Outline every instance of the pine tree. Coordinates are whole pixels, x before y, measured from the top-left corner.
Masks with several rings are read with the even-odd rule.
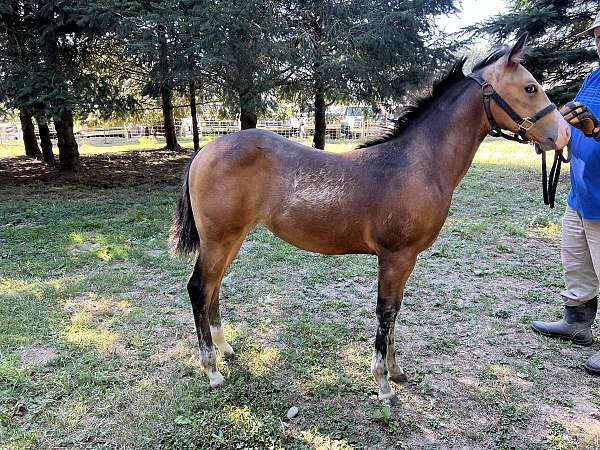
[[[283,83],[289,78],[292,68],[291,62],[293,50],[285,36],[287,24],[283,12],[284,8],[282,2],[271,0],[248,0],[243,2],[232,0],[216,0],[193,8],[194,25],[190,42],[192,47],[185,52],[194,55],[198,77],[203,80],[202,85],[216,94],[227,110],[239,116],[242,129],[255,127],[257,123],[257,115],[265,110],[272,90]]]
[[[325,142],[325,113],[327,102],[350,101],[379,104],[401,99],[409,89],[428,79],[441,62],[447,60],[452,47],[443,40],[434,25],[434,16],[455,11],[454,0],[423,0],[419,1],[403,0],[295,0],[287,10],[295,37],[301,49],[298,71],[293,81],[283,91],[287,96],[301,95],[311,91],[314,101],[315,123],[314,147],[323,149]]]
[[[509,0],[509,11],[475,27],[465,30],[469,32],[489,35],[499,44],[508,40],[514,35],[527,31],[530,35],[531,50],[524,63],[536,79],[548,86],[547,93],[554,102],[561,105],[573,99],[578,91],[585,77],[590,72],[590,65],[598,60],[592,38],[580,35],[591,24],[594,17],[600,10],[599,2],[587,0]]]
[[[38,145],[33,122],[33,115],[29,111],[25,110],[21,110],[19,114],[23,136],[24,145],[25,149],[25,154],[28,156],[40,159],[43,156]]]
[[[105,29],[107,34],[113,36],[117,44],[113,49],[107,50],[106,59],[108,69],[133,82],[139,98],[144,99],[160,100],[167,149],[180,150],[176,134],[173,107],[173,99],[176,92],[188,86],[187,78],[189,71],[183,62],[186,58],[182,42],[193,18],[186,14],[193,4],[199,8],[203,1],[186,1],[166,0],[159,3],[147,0],[88,0],[89,9],[95,11],[95,20],[107,25]]]
[[[108,115],[123,109],[129,103],[128,98],[121,95],[121,87],[104,73],[95,70],[93,66],[97,56],[97,45],[104,42],[105,32],[102,28],[94,26],[95,21],[85,1],[67,0],[58,2],[51,0],[38,1],[28,0],[13,0],[0,7],[0,44],[1,48],[0,65],[0,101],[8,108],[26,111],[34,116],[39,123],[42,142],[47,161],[54,160],[48,149],[49,141],[46,128],[47,121],[52,120],[57,131],[60,166],[61,170],[75,170],[79,164],[79,152],[73,129],[75,117],[84,118],[91,113]]]

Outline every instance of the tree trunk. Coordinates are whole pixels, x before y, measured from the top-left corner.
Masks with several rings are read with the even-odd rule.
[[[257,122],[257,117],[255,112],[253,108],[241,107],[240,114],[240,122],[242,130],[247,129],[256,128]]]
[[[199,143],[200,143],[199,134],[197,115],[196,104],[196,92],[195,83],[192,79],[189,84],[190,100],[190,110],[192,119],[193,139],[194,151],[198,152],[200,148]]]
[[[38,145],[37,138],[36,138],[34,125],[32,119],[32,114],[25,110],[21,110],[19,115],[23,134],[23,138],[25,150],[25,155],[38,159],[42,159],[42,154]]]
[[[323,84],[319,76],[317,76],[315,83],[314,113],[315,117],[315,126],[313,140],[313,146],[318,149],[325,150],[326,121],[326,117],[325,113],[326,109],[325,98]]]
[[[249,96],[244,94],[240,94],[240,125],[242,130],[247,129],[256,128],[257,122],[257,116],[254,108],[249,100]]]
[[[40,118],[36,117],[40,138],[40,142],[42,151],[43,159],[46,163],[53,166],[56,165],[54,155],[52,149],[52,145],[49,128],[47,122]]]
[[[162,25],[159,35],[159,65],[161,81],[160,88],[160,92],[162,104],[164,131],[167,149],[177,151],[182,150],[177,141],[173,112],[172,97],[172,90],[169,75],[166,30]]]
[[[177,141],[173,112],[172,99],[172,89],[165,84],[163,84],[160,89],[162,102],[162,107],[164,127],[164,132],[166,143],[166,148],[170,150],[178,151],[182,150]]]
[[[78,145],[75,139],[73,128],[73,117],[71,111],[68,111],[59,116],[54,117],[54,125],[57,133],[59,153],[60,170],[65,171],[75,171],[79,166],[79,158]]]

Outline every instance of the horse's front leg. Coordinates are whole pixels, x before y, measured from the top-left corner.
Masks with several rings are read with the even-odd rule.
[[[378,394],[380,400],[387,399],[394,395],[388,381],[388,376],[394,381],[404,381],[406,378],[403,371],[398,365],[395,358],[394,337],[395,323],[402,301],[404,287],[416,261],[416,256],[411,252],[404,252],[400,253],[379,255],[379,273],[377,306],[376,311],[378,323],[371,369],[379,390]]]

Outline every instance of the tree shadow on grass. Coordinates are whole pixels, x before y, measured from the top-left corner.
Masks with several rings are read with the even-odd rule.
[[[41,183],[68,185],[80,185],[93,187],[134,186],[145,184],[162,185],[171,185],[180,183],[184,165],[193,154],[191,150],[180,152],[161,150],[145,150],[114,153],[106,153],[80,156],[81,167],[74,173],[63,172],[40,161],[23,156],[4,158],[0,158],[0,187]]]

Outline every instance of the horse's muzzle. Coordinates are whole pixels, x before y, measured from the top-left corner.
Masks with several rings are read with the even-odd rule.
[[[560,122],[558,134],[558,138],[555,144],[557,149],[562,149],[568,145],[571,135],[571,130],[569,124],[564,120]]]

